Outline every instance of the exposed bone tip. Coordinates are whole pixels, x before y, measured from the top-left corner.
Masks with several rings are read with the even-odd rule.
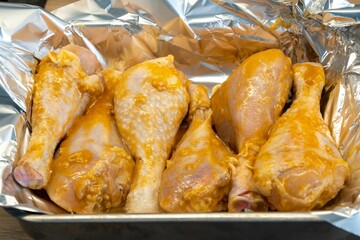
[[[20,185],[33,189],[40,189],[44,187],[45,185],[44,181],[44,177],[36,170],[30,167],[27,167],[23,165],[18,165],[14,170],[14,176],[16,180]]]
[[[244,209],[249,209],[253,211],[260,212],[264,212],[268,211],[268,205],[264,200],[262,196],[257,193],[253,192],[249,192],[245,194],[229,200],[228,208],[229,212],[240,212],[246,210]]]

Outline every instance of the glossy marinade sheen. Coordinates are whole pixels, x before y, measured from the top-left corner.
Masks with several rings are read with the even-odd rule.
[[[191,121],[189,128],[178,144],[170,159],[167,163],[167,167],[163,175],[159,193],[159,199],[161,207],[168,212],[210,212],[227,210],[227,199],[231,185],[231,169],[230,165],[236,163],[236,157],[214,132],[212,128],[210,102],[207,88],[201,85],[191,84],[189,90],[191,100],[190,104],[189,117]]]
[[[261,196],[256,192],[255,185],[253,181],[253,166],[255,158],[261,147],[266,141],[268,136],[269,131],[273,124],[280,115],[283,108],[288,97],[292,83],[292,76],[291,61],[281,50],[275,49],[270,49],[252,55],[242,62],[232,73],[229,77],[215,92],[211,100],[211,107],[213,111],[213,121],[217,132],[223,141],[227,143],[234,151],[238,152],[239,163],[234,172],[232,178],[232,188],[229,197],[229,211],[240,211],[246,208],[254,210],[266,210],[267,207]]]
[[[58,155],[53,161],[51,165],[52,174],[46,190],[50,198],[58,205],[70,212],[83,213],[96,213],[107,212],[112,208],[116,208],[120,211],[125,202],[133,177],[133,173],[135,162],[123,143],[116,126],[113,108],[113,93],[117,82],[120,78],[121,73],[114,70],[105,70],[101,73],[106,83],[104,93],[90,106],[85,115],[80,117],[75,120],[74,124],[68,132],[65,140],[61,143]]]
[[[349,174],[348,164],[343,160],[326,124],[322,118],[320,111],[320,99],[325,80],[323,68],[320,64],[312,63],[302,63],[293,65],[295,90],[296,94],[295,99],[291,106],[277,121],[272,129],[268,140],[261,149],[255,162],[254,171],[254,179],[259,192],[264,195],[275,208],[280,211],[308,211],[320,208],[335,196],[342,187]]]
[[[22,185],[34,189],[41,189],[46,185],[50,177],[50,166],[56,146],[64,136],[76,117],[82,114],[90,100],[90,96],[95,96],[100,94],[103,90],[103,85],[96,73],[99,69],[99,64],[94,54],[84,48],[73,45],[68,45],[55,52],[50,52],[40,63],[35,76],[32,111],[32,133],[28,148],[25,154],[19,161],[14,171],[15,179]]]
[[[138,64],[124,72],[120,81],[116,88],[114,100],[116,121],[119,131],[132,155],[136,158],[136,162],[134,179],[126,202],[125,211],[135,213],[154,213],[162,211],[159,205],[158,194],[160,183],[165,166],[175,142],[175,137],[181,123],[188,111],[189,99],[189,95],[186,89],[188,82],[185,76],[173,66],[173,56],[169,56],[148,61]]]

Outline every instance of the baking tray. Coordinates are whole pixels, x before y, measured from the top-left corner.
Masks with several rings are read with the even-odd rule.
[[[333,240],[358,239],[360,238],[348,232],[335,227],[317,216],[307,213],[225,213],[169,214],[111,214],[89,215],[72,215],[66,214],[54,215],[34,214],[11,208],[5,208],[8,213],[17,218],[22,228],[34,239],[119,239],[134,240],[145,239],[149,240],[170,239],[174,240],[187,239],[201,240],[216,239],[228,240],[241,239],[267,239],[271,240],[284,239],[304,239],[315,240],[324,239]]]
[[[326,19],[329,25],[339,24],[340,28],[347,27],[346,31],[326,27],[315,17],[308,19],[302,17],[317,11],[323,1],[304,1],[303,5],[299,4],[292,7],[281,7],[273,1],[259,0],[250,2],[239,0],[235,1],[225,0],[214,1],[206,0],[177,1],[167,0],[120,0],[114,1],[84,0],[55,11],[51,14],[41,9],[23,5],[10,5],[4,13],[13,20],[5,19],[4,25],[10,27],[1,32],[3,39],[10,39],[7,49],[29,66],[28,72],[34,71],[37,59],[43,58],[49,50],[70,42],[85,46],[94,51],[103,66],[115,64],[118,68],[126,68],[130,65],[117,65],[130,58],[132,64],[151,58],[168,54],[175,55],[177,67],[184,71],[191,80],[211,87],[225,79],[234,67],[243,59],[254,52],[273,47],[280,48],[295,61],[320,61],[327,69],[327,77],[333,80],[335,84],[329,83],[327,99],[332,102],[323,108],[328,125],[333,124],[337,134],[334,138],[340,145],[349,146],[349,142],[359,131],[355,129],[359,121],[332,122],[339,114],[343,118],[355,104],[347,102],[346,94],[341,93],[353,88],[356,96],[360,96],[357,75],[359,71],[359,48],[344,32],[349,31],[353,37],[360,33],[358,25],[359,19],[354,8],[354,22]],[[250,213],[144,214],[98,214],[94,215],[54,214],[58,210],[40,194],[20,187],[15,183],[11,183],[12,191],[0,196],[0,205],[19,221],[25,232],[35,239],[179,239],[338,239],[358,239],[352,232],[359,235],[360,221],[358,213],[357,221],[351,216],[359,212],[359,204],[348,209],[305,213]],[[27,73],[29,82],[25,76],[12,87],[10,80],[8,91],[4,95],[12,92],[10,103],[22,117],[27,106],[26,91],[16,91],[31,88],[31,74]],[[24,145],[9,144],[9,159],[0,163],[2,177],[11,172],[11,164],[23,151]],[[28,138],[28,134],[19,130],[14,134],[9,134],[5,136],[17,136],[10,143]],[[17,68],[21,65],[12,54],[8,59]],[[343,16],[349,17],[349,11],[343,11]],[[347,63],[346,69],[340,66],[343,61]],[[19,12],[23,13],[21,18],[14,18]],[[297,19],[293,17],[294,12],[300,12]],[[343,103],[340,109],[336,107],[337,102]],[[337,44],[336,55],[332,47]],[[353,222],[339,223],[349,219]],[[16,149],[19,155],[12,154]],[[125,46],[128,51],[121,51]],[[343,3],[345,9],[350,7]],[[280,31],[268,30],[275,28]],[[342,129],[336,129],[340,124]]]

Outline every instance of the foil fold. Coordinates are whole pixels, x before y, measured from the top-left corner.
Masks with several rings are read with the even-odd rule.
[[[312,213],[337,226],[360,236],[360,230],[351,226],[360,225],[360,132],[359,128],[360,90],[360,7],[349,0],[300,0],[258,0],[249,2],[244,0],[186,0],[182,1],[164,0],[147,1],[143,0],[82,0],[58,9],[51,13],[30,5],[0,4],[0,177],[0,205],[50,214],[64,212],[47,198],[43,192],[24,189],[15,182],[11,174],[13,166],[17,160],[25,151],[30,133],[31,93],[33,82],[32,77],[39,59],[43,58],[50,50],[72,43],[87,47],[94,52],[103,66],[123,70],[145,60],[169,54],[175,55],[176,66],[186,74],[190,80],[206,85],[210,89],[215,85],[224,81],[235,67],[245,58],[256,52],[271,48],[280,48],[292,59],[293,63],[308,61],[320,62],[325,67],[327,82],[322,96],[321,111],[342,154],[349,164],[351,169],[350,179],[329,210]]]

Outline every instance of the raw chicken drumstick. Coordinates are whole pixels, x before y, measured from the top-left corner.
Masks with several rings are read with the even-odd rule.
[[[133,67],[124,72],[120,81],[116,88],[114,101],[115,107],[115,115],[117,124],[119,131],[130,151],[136,160],[135,172],[134,179],[127,200],[125,208],[126,212],[141,213],[152,213],[161,212],[158,199],[158,193],[163,172],[167,161],[175,141],[175,136],[183,119],[187,115],[189,100],[189,95],[186,88],[188,81],[182,73],[176,70],[173,64],[173,57],[169,56],[144,62]]]
[[[189,91],[191,99],[189,115],[191,115],[191,123],[189,128],[177,146],[171,158],[167,163],[167,168],[164,172],[160,188],[159,195],[160,206],[167,212],[201,212],[220,211],[227,210],[227,197],[230,190],[231,176],[231,171],[229,167],[229,162],[237,162],[236,155],[232,153],[224,143],[215,134],[212,129],[210,104],[207,87],[192,84]]]
[[[215,92],[211,100],[211,107],[213,111],[213,121],[217,132],[223,141],[230,145],[232,149],[238,152],[239,162],[232,176],[232,187],[229,196],[229,211],[235,212],[240,211],[246,208],[254,210],[262,211],[267,209],[267,205],[262,198],[256,191],[253,179],[253,166],[255,158],[261,147],[267,139],[269,131],[275,121],[280,115],[289,94],[292,82],[291,60],[284,55],[282,51],[275,49],[272,49],[254,54],[242,62],[222,85]]]
[[[107,212],[110,208],[119,207],[124,204],[130,188],[135,164],[132,157],[123,144],[117,129],[113,112],[113,94],[116,83],[121,74],[114,70],[104,70],[103,75],[106,85],[105,91],[87,111],[85,115],[76,119],[68,134],[66,139],[61,143],[58,157],[54,159],[51,166],[52,174],[46,189],[49,196],[55,203],[70,212],[83,213],[92,213]]]
[[[309,211],[313,209],[318,209],[334,197],[343,186],[349,174],[349,169],[347,164],[342,158],[320,113],[320,99],[325,80],[323,68],[320,64],[310,63],[301,63],[293,66],[294,76],[294,82],[296,93],[295,99],[290,108],[277,121],[272,129],[268,140],[261,149],[255,162],[254,179],[259,190],[278,211]]]
[[[97,75],[95,75],[99,68],[99,64],[94,54],[84,48],[73,45],[68,45],[56,52],[51,52],[39,64],[35,78],[33,98],[32,119],[32,134],[26,154],[19,161],[14,171],[15,178],[22,186],[34,189],[41,189],[46,185],[50,177],[50,166],[56,146],[63,137],[75,118],[83,113],[90,100],[90,95],[99,95],[103,90],[102,83]]]

